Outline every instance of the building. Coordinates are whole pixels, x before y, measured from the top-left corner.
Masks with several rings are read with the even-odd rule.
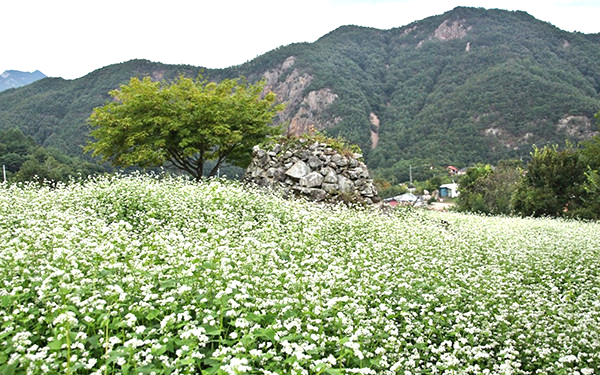
[[[411,193],[407,193],[393,197],[385,199],[384,198],[384,202],[388,203],[391,207],[395,207],[398,205],[413,205],[418,199],[418,197]]]
[[[440,186],[438,190],[439,190],[439,197],[442,198],[447,198],[445,197],[453,198],[457,197],[459,194],[458,188],[458,184],[456,183],[451,183],[449,184],[445,184]]]

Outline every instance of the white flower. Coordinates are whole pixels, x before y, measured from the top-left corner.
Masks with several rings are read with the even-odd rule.
[[[221,369],[228,374],[234,375],[247,372],[253,369],[248,365],[248,360],[245,358],[235,358],[235,357],[230,360],[229,364],[221,367]]]
[[[72,326],[76,325],[78,322],[75,315],[76,314],[71,311],[66,311],[66,312],[59,314],[53,321],[53,325],[57,326],[62,324],[67,323]]]
[[[578,358],[574,355],[567,355],[558,359],[559,362],[567,363],[571,363],[578,362]]]
[[[132,327],[135,323],[137,320],[136,316],[134,314],[130,313],[128,313],[124,318],[126,323],[128,327]]]

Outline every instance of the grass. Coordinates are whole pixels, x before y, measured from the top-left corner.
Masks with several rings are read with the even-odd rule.
[[[230,182],[211,180],[199,183],[169,177],[112,176],[50,189],[29,185],[0,186],[0,372],[4,374],[243,374],[591,374],[600,372],[600,224],[544,219],[526,219],[406,210],[385,213],[372,209],[325,206],[286,200]]]

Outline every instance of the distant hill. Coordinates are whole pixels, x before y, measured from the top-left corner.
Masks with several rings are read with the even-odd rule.
[[[197,76],[202,68],[180,65],[168,65],[141,60],[133,60],[128,62],[104,67],[75,80],[67,80],[60,78],[48,78],[19,89],[0,93],[0,130],[15,127],[34,139],[38,144],[59,149],[72,155],[82,155],[82,147],[86,142],[89,130],[86,120],[94,107],[102,105],[109,99],[108,92],[127,82],[131,76],[149,76],[155,79],[173,79],[179,75]]]
[[[478,162],[494,162],[506,158],[528,158],[532,144],[563,143],[566,138],[575,142],[593,135],[596,129],[592,116],[600,110],[600,39],[597,34],[590,35],[563,31],[522,12],[460,7],[446,13],[389,30],[350,26],[340,27],[312,43],[293,44],[276,49],[239,66],[218,70],[179,65],[168,65],[139,60],[108,66],[76,80],[46,79],[16,90],[0,93],[0,129],[17,127],[43,145],[56,147],[75,155],[79,154],[89,130],[85,122],[94,107],[102,104],[108,99],[107,92],[134,76],[150,76],[156,79],[171,79],[179,74],[195,76],[200,72],[215,80],[243,75],[252,80],[266,78],[269,86],[288,106],[278,121],[287,125],[289,132],[302,132],[313,126],[334,136],[341,135],[360,145],[370,170],[393,180],[407,180],[410,164],[416,178],[427,178],[428,166],[450,164],[461,167]]]
[[[15,88],[27,85],[41,79],[46,77],[43,73],[38,70],[34,72],[25,72],[14,70],[8,70],[0,75],[0,92],[11,88]]]

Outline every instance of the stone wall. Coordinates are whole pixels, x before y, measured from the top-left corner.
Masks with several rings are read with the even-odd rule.
[[[365,164],[359,159],[363,156],[359,154],[344,155],[336,151],[327,144],[317,142],[310,143],[304,139],[300,139],[292,145],[273,144],[268,150],[255,145],[253,152],[253,159],[246,172],[243,180],[255,183],[261,186],[283,191],[284,196],[301,195],[315,201],[338,202],[378,203],[380,199]]]

